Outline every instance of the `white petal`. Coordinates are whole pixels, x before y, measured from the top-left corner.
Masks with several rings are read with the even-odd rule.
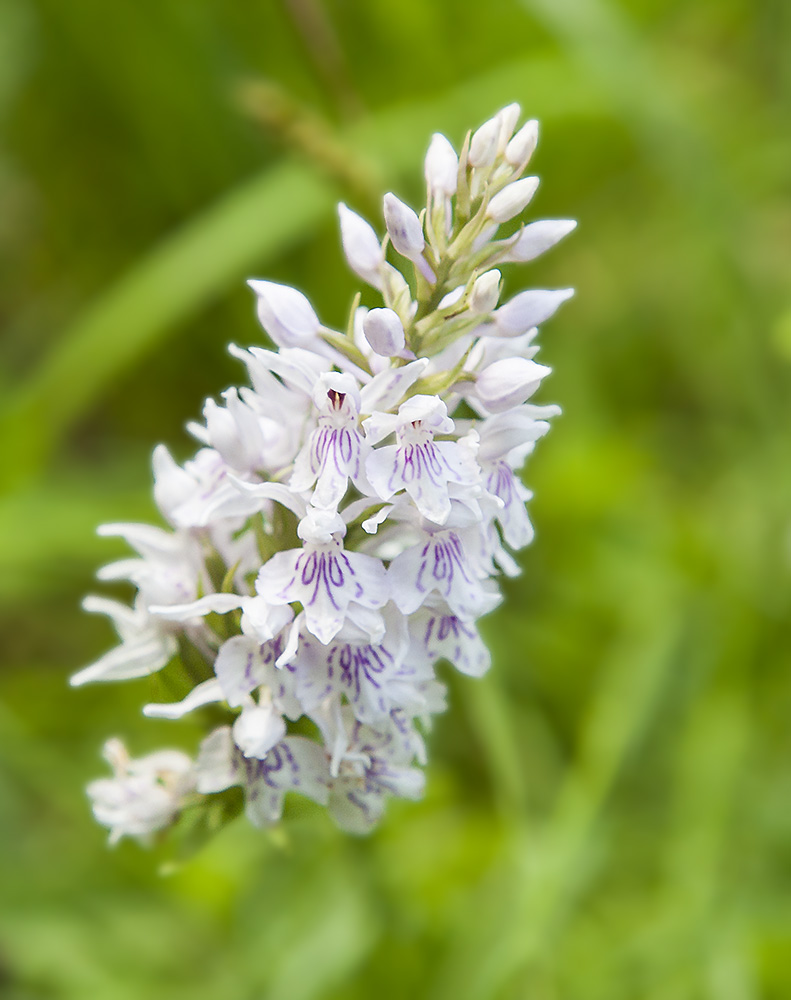
[[[393,505],[386,504],[378,511],[362,522],[362,527],[365,532],[369,534],[376,534],[379,526],[384,523],[390,513],[393,509]]]
[[[138,641],[125,642],[107,653],[92,665],[83,669],[71,677],[69,685],[77,687],[93,681],[111,681],[133,679],[149,675],[163,668],[176,652],[176,641],[174,637],[143,634]]]
[[[207,595],[195,601],[180,605],[153,605],[149,608],[150,614],[172,621],[183,622],[202,617],[210,613],[224,614],[242,606],[243,598],[236,594],[217,593]]]
[[[298,348],[282,349],[277,352],[254,347],[248,352],[269,371],[274,373],[288,385],[293,387],[311,398],[314,384],[319,375],[329,370],[330,364],[323,358],[308,350]]]
[[[177,719],[202,706],[223,700],[223,694],[219,681],[215,678],[211,678],[195,687],[182,701],[173,703],[151,703],[143,706],[143,715],[153,718]]]
[[[540,438],[549,430],[550,424],[545,420],[536,419],[525,406],[489,417],[480,425],[480,446],[478,454],[480,462],[488,462],[505,456],[513,449]]]
[[[304,517],[307,506],[306,502],[287,486],[281,483],[270,482],[258,483],[249,483],[232,475],[228,476],[236,489],[250,496],[263,499],[271,499],[290,510],[300,518]]]
[[[404,366],[386,369],[374,377],[361,391],[361,412],[371,414],[375,411],[387,411],[394,407],[403,397],[405,393],[422,375],[429,364],[429,358],[420,358]],[[365,421],[366,435],[370,440],[367,421]]]
[[[290,623],[293,617],[293,610],[287,606],[272,606],[259,596],[244,598],[242,606],[243,612],[241,624],[243,634],[250,636],[260,642],[266,642],[271,640]]]
[[[82,600],[82,607],[86,612],[106,615],[112,619],[115,628],[121,638],[134,637],[142,630],[145,615],[141,615],[140,610],[131,608],[114,600],[94,595],[89,595]]]

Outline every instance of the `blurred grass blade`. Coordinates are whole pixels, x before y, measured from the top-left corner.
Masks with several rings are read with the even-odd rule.
[[[655,577],[649,573],[643,582],[648,588],[635,603],[635,608],[651,608],[655,623],[636,623],[637,635],[625,636],[610,658],[582,734],[579,758],[559,790],[555,810],[538,831],[514,824],[510,847],[495,878],[502,890],[497,921],[483,931],[475,917],[450,952],[431,997],[479,1000],[504,995],[503,991],[543,956],[564,918],[586,869],[586,859],[594,847],[596,827],[615,781],[652,721],[676,656],[683,623],[683,602],[677,601],[657,568]],[[661,635],[652,631],[661,622]],[[473,905],[470,912],[479,912],[479,906]]]

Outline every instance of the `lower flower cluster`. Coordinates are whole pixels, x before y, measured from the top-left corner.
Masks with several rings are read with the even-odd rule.
[[[448,661],[464,674],[479,677],[491,662],[475,622],[500,602],[497,576],[519,572],[513,554],[533,538],[525,504],[530,495],[516,473],[558,409],[527,402],[550,370],[534,361],[536,328],[572,293],[568,289],[523,291],[501,306],[501,262],[530,260],[574,228],[567,220],[534,222],[502,237],[498,229],[526,208],[538,179],[521,177],[537,141],[535,121],[515,131],[520,109],[512,104],[467,138],[459,155],[442,135],[434,136],[426,158],[427,207],[420,217],[391,193],[384,198],[385,239],[346,206],[339,206],[343,247],[350,267],[383,297],[382,308],[353,307],[345,332],[325,328],[302,292],[266,281],[251,281],[262,325],[277,349],[230,349],[247,367],[251,384],[205,403],[202,423],[189,425],[201,449],[181,467],[163,445],[154,450],[155,499],[169,528],[132,524],[105,525],[102,534],[123,536],[137,555],[102,569],[100,579],[131,581],[137,592],[133,607],[91,596],[84,607],[111,616],[121,644],[72,678],[74,683],[138,678],[167,668],[188,691],[180,701],[145,705],[145,716],[175,719],[211,705],[214,723],[192,759],[179,751],[162,751],[134,761],[116,739],[104,750],[115,774],[88,786],[97,820],[110,828],[112,842],[125,835],[145,840],[174,823],[184,808],[207,805],[234,786],[242,789],[247,817],[258,826],[278,821],[288,791],[324,805],[343,830],[366,832],[380,819],[388,796],[416,799],[423,795],[426,730],[433,714],[445,710],[445,689],[435,676],[438,660]],[[390,259],[408,264],[406,277]]]

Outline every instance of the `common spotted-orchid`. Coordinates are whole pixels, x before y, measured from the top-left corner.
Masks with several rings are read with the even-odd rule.
[[[420,215],[390,192],[384,199],[385,239],[349,207],[339,205],[342,245],[348,264],[384,300],[379,308],[354,307],[345,332],[326,328],[303,293],[278,283],[252,279],[260,322],[277,349],[230,349],[247,367],[252,387],[230,389],[204,405],[204,423],[188,425],[201,448],[182,468],[162,445],[154,451],[155,499],[168,526],[108,525],[102,533],[122,535],[138,553],[101,571],[100,579],[131,581],[138,591],[133,608],[91,596],[84,607],[111,616],[122,644],[74,676],[72,684],[140,677],[168,668],[186,694],[178,701],[146,704],[145,715],[173,720],[200,709],[213,724],[192,758],[179,751],[162,751],[134,761],[117,739],[104,749],[115,773],[88,786],[96,819],[109,828],[112,843],[125,835],[148,841],[188,810],[203,810],[238,786],[248,818],[257,826],[277,822],[290,791],[324,805],[342,829],[365,833],[380,819],[387,797],[419,798],[424,788],[425,726],[446,705],[435,667],[443,659],[473,678],[485,674],[491,659],[474,623],[500,602],[496,576],[519,571],[511,553],[529,543],[534,533],[524,505],[530,494],[516,473],[558,409],[527,402],[550,370],[534,360],[536,329],[572,294],[570,289],[523,291],[501,304],[503,263],[532,260],[575,228],[571,220],[542,220],[500,233],[534,198],[538,178],[522,177],[538,140],[536,121],[516,129],[520,108],[510,104],[466,139],[459,155],[444,135],[433,136],[426,157],[427,206]]]

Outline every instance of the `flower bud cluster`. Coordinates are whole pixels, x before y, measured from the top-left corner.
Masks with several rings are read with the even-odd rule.
[[[133,607],[91,596],[85,609],[110,615],[121,643],[74,677],[73,684],[139,678],[166,668],[188,692],[180,701],[147,704],[144,715],[173,720],[211,705],[212,726],[192,759],[176,750],[132,760],[117,739],[105,748],[115,774],[88,786],[97,820],[110,828],[112,841],[127,834],[144,840],[171,825],[185,808],[201,808],[239,786],[250,821],[261,826],[280,819],[285,795],[293,791],[325,806],[342,829],[363,833],[377,823],[388,797],[419,798],[424,788],[425,732],[432,715],[445,709],[444,688],[435,675],[439,659],[472,677],[484,674],[491,660],[475,623],[501,601],[496,577],[519,572],[512,553],[529,543],[533,534],[518,470],[558,408],[529,402],[550,369],[534,361],[536,326],[550,317],[572,291],[527,290],[502,303],[502,263],[532,259],[569,233],[573,221],[538,221],[500,237],[498,227],[521,213],[536,192],[537,178],[522,177],[537,142],[536,122],[516,128],[520,110],[512,104],[467,137],[459,155],[444,135],[434,135],[425,160],[428,205],[419,215],[392,193],[384,197],[385,239],[346,205],[339,206],[342,246],[351,269],[383,297],[379,308],[354,307],[345,332],[325,327],[301,291],[268,281],[250,280],[260,322],[276,348],[229,349],[247,368],[251,384],[206,402],[202,422],[188,425],[201,446],[193,459],[179,466],[162,444],[154,452],[155,499],[168,528],[119,523],[100,530],[124,537],[136,554],[103,569],[101,580],[129,580],[137,590]]]

